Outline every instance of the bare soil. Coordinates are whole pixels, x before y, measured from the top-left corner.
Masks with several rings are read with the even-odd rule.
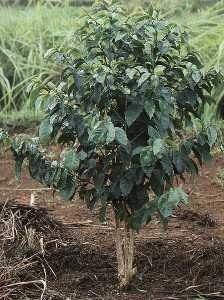
[[[56,220],[62,223],[60,230],[51,235],[46,237],[44,232],[40,233],[41,238],[54,246],[46,248],[40,263],[29,273],[36,272],[36,277],[47,280],[47,290],[43,299],[57,299],[61,300],[78,299],[82,300],[93,299],[117,300],[182,299],[195,299],[200,295],[205,297],[200,299],[224,299],[224,205],[224,188],[221,181],[216,178],[220,169],[224,168],[224,158],[219,154],[210,165],[204,166],[198,179],[188,178],[184,186],[190,195],[190,206],[178,208],[170,219],[167,230],[162,227],[155,218],[136,235],[136,250],[135,261],[138,271],[137,276],[127,291],[118,290],[117,271],[113,233],[113,216],[109,209],[107,224],[100,224],[98,220],[98,210],[91,212],[87,210],[84,203],[77,199],[72,202],[66,203],[58,198],[53,196],[51,191],[41,190],[43,187],[31,180],[25,170],[22,175],[22,183],[18,185],[14,178],[14,167],[10,156],[3,154],[0,163],[0,202],[14,199],[21,204],[29,204],[32,190],[36,188],[37,200],[36,206],[48,208],[50,215]],[[40,299],[40,293],[37,289],[36,297],[26,298],[19,296],[15,299]],[[31,253],[20,253],[20,257],[25,258]],[[12,299],[7,297],[1,299]],[[11,256],[11,260],[16,258]]]

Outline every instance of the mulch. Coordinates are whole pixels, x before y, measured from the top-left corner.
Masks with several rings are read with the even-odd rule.
[[[0,202],[0,299],[33,299],[61,300],[78,299],[82,300],[93,299],[120,299],[124,300],[161,299],[197,299],[193,297],[200,296],[204,299],[224,299],[224,243],[220,237],[204,234],[209,227],[219,227],[218,223],[212,220],[211,216],[195,213],[191,210],[176,211],[174,217],[176,232],[180,229],[180,234],[174,236],[170,234],[155,235],[149,239],[141,235],[136,238],[136,254],[135,261],[138,271],[137,275],[131,284],[128,290],[119,290],[118,286],[115,250],[113,240],[113,230],[108,226],[97,228],[90,222],[85,224],[77,222],[69,225],[58,221],[52,216],[52,212],[45,208],[34,207],[14,201]],[[191,234],[176,225],[181,222],[192,223],[193,228],[200,228]],[[200,233],[203,227],[203,234]]]

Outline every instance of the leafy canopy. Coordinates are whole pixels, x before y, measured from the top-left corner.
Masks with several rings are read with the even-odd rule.
[[[197,174],[199,165],[211,158],[210,151],[217,138],[216,129],[202,127],[200,132],[194,132],[191,121],[196,118],[200,121],[204,105],[212,101],[210,94],[215,84],[220,80],[219,75],[212,71],[204,74],[199,55],[188,48],[186,33],[178,26],[161,20],[158,13],[152,10],[128,15],[122,7],[102,2],[94,7],[85,18],[85,24],[79,31],[75,42],[77,47],[64,51],[53,49],[48,51],[47,56],[54,56],[64,68],[61,78],[57,84],[50,82],[46,84],[34,82],[32,93],[40,92],[36,102],[37,107],[45,110],[46,116],[39,129],[39,138],[38,143],[47,144],[53,141],[63,144],[64,148],[58,161],[49,161],[43,152],[39,150],[34,141],[26,141],[18,137],[11,146],[15,155],[17,171],[18,175],[23,161],[28,158],[30,174],[33,178],[59,190],[64,199],[72,199],[75,193],[85,200],[89,208],[93,208],[98,200],[101,204],[101,219],[104,220],[108,203],[112,204],[117,217],[128,222],[132,228],[138,230],[142,224],[149,222],[153,214],[158,213],[163,222],[180,202],[187,203],[187,195],[179,188],[173,188],[174,180],[179,177],[183,179],[186,172]]]

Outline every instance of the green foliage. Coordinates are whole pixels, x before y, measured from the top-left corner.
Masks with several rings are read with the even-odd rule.
[[[15,164],[16,176],[17,180],[20,180],[21,169],[24,161],[26,159],[28,163],[28,168],[30,175],[32,178],[49,187],[52,187],[59,191],[61,196],[66,200],[70,199],[74,196],[75,190],[75,179],[74,174],[71,173],[70,170],[65,168],[57,161],[51,161],[46,157],[46,153],[42,150],[40,152],[40,144],[38,138],[31,138],[25,135],[19,135],[12,139],[4,131],[0,131],[0,143],[3,143],[6,147],[10,147],[15,159]]]
[[[101,220],[105,219],[107,203],[111,203],[118,218],[127,222],[136,230],[149,221],[156,212],[163,222],[171,215],[172,209],[182,202],[187,203],[187,195],[178,188],[173,187],[174,180],[179,177],[183,179],[186,172],[197,174],[199,165],[211,158],[210,151],[217,138],[215,129],[202,126],[199,132],[194,132],[193,127],[195,117],[199,122],[205,104],[212,101],[210,95],[214,86],[222,80],[214,70],[204,73],[199,55],[189,49],[186,33],[178,26],[160,19],[157,12],[150,11],[129,15],[120,6],[110,5],[100,2],[86,17],[84,25],[77,34],[76,45],[84,44],[83,49],[73,48],[67,52],[49,51],[50,55],[57,58],[64,69],[57,84],[40,84],[40,98],[37,98],[38,104],[44,108],[46,116],[40,126],[39,134],[41,143],[46,144],[55,141],[66,147],[59,161],[53,164],[46,160],[34,145],[35,151],[30,143],[15,143],[12,147],[16,160],[20,162],[27,156],[29,163],[31,176],[43,183],[57,188],[66,199],[73,197],[75,190],[91,209],[98,200],[102,204]],[[182,128],[189,129],[190,135],[186,135]],[[22,165],[18,162],[18,171]]]
[[[189,44],[200,53],[205,63],[204,67],[208,70],[212,66],[219,70],[222,70],[224,66],[224,54],[223,39],[222,39],[224,27],[224,2],[221,0],[181,0],[183,1],[175,0],[156,0],[148,1],[146,0],[142,2],[147,6],[150,3],[162,12],[162,15],[169,20],[173,20],[187,29],[189,33]],[[223,85],[222,84],[214,90],[214,97],[217,101],[208,107],[206,110],[207,114],[204,119],[204,122],[213,123],[218,127],[221,124],[215,123],[216,118],[216,110],[217,104],[222,97],[224,93]],[[206,117],[209,116],[209,119]]]
[[[141,1],[146,5],[150,4],[159,9],[165,12],[163,13],[168,13],[172,12],[172,14],[181,15],[184,11],[188,13],[198,12],[196,11],[200,10],[200,11],[209,7],[212,6],[218,2],[222,2],[219,0],[180,0],[182,1],[176,0],[145,0]]]

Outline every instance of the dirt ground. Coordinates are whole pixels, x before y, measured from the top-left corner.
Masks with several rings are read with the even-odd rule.
[[[91,212],[87,210],[84,203],[77,199],[72,202],[66,203],[58,198],[53,196],[51,191],[41,190],[43,187],[30,179],[25,170],[22,175],[22,182],[18,185],[14,178],[14,167],[10,156],[2,156],[0,162],[0,198],[1,202],[14,199],[20,203],[29,204],[31,196],[32,189],[36,189],[36,205],[48,208],[52,216],[63,223],[63,234],[55,238],[60,245],[53,250],[46,252],[46,259],[49,267],[47,271],[47,289],[49,297],[43,299],[58,299],[71,300],[76,299],[85,300],[89,299],[124,300],[191,299],[224,299],[224,220],[223,216],[224,210],[224,187],[221,180],[217,177],[220,170],[224,168],[224,158],[218,154],[211,164],[204,167],[201,171],[200,177],[196,179],[189,178],[184,186],[190,195],[190,206],[178,208],[171,218],[166,231],[161,227],[156,218],[136,235],[136,254],[135,261],[138,271],[137,275],[128,291],[119,291],[116,273],[116,261],[113,237],[113,217],[109,211],[107,224],[100,224],[98,220],[98,210]],[[40,299],[38,293],[36,299]]]

